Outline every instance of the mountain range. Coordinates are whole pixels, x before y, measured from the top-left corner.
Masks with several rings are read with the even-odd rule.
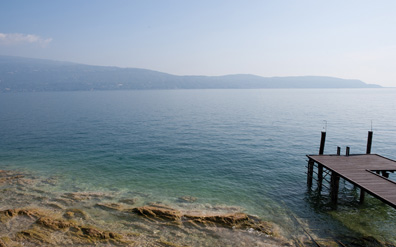
[[[263,77],[247,74],[241,74],[218,76],[179,76],[146,69],[130,68],[124,68],[105,66],[95,66],[68,62],[64,62],[40,59],[6,56],[0,56],[0,92],[20,92],[43,91],[77,91],[100,90],[139,90],[162,89],[245,89],[268,88],[367,88],[380,87],[379,85],[371,84],[367,84],[359,80],[342,79],[333,77],[317,76],[268,77]]]

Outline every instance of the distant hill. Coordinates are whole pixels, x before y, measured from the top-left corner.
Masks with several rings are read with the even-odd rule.
[[[358,80],[349,80],[331,77],[311,76],[281,77],[264,77],[243,74],[219,76],[178,76],[160,72],[145,69],[112,67],[104,66],[94,66],[67,62],[63,62],[39,59],[5,56],[0,56],[0,92],[48,91],[73,91],[96,90],[136,90],[159,89],[241,89],[264,88],[364,88],[381,87],[377,85],[367,84]]]

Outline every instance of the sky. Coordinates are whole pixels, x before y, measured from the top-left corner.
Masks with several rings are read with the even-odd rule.
[[[348,79],[358,79],[363,81],[388,87],[396,87],[396,0],[334,0],[330,1],[312,0],[155,0],[94,0],[61,0],[57,1],[49,0],[5,0],[0,2],[0,55],[6,55],[48,59],[95,65],[142,68],[178,75],[207,75],[252,74],[268,77],[277,76],[303,76],[307,75],[330,76]]]

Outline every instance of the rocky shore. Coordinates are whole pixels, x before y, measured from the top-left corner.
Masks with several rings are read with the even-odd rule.
[[[86,225],[79,223],[78,219],[88,217],[82,210],[67,210],[62,216],[61,212],[54,212],[53,210],[37,209],[29,208],[31,209],[11,209],[0,211],[0,221],[3,226],[1,228],[0,246],[59,246],[69,245],[80,246],[89,245],[106,246],[110,245],[119,246],[178,246],[178,244],[164,240],[145,239],[139,233],[132,231],[121,231],[119,232],[104,230],[94,225]],[[171,225],[180,227],[180,229],[191,227],[203,228],[212,227],[221,227],[244,230],[257,231],[265,234],[271,244],[288,245],[275,238],[274,227],[270,224],[253,220],[247,215],[242,213],[234,214],[205,216],[201,215],[184,215],[180,212],[176,210],[162,206],[146,206],[126,210],[131,213],[135,213],[153,221],[164,221]]]
[[[1,170],[0,175],[0,206],[0,247],[9,246],[116,246],[209,246],[213,244],[231,244],[236,236],[248,244],[254,242],[261,246],[290,245],[289,241],[282,237],[277,226],[271,223],[262,221],[257,218],[238,211],[238,208],[229,207],[213,208],[208,209],[204,212],[188,208],[174,208],[158,203],[148,203],[141,205],[139,198],[117,198],[110,193],[96,192],[54,192],[48,189],[57,184],[56,178],[39,178],[32,175],[19,172]],[[190,204],[197,199],[187,196],[179,198],[180,203]],[[226,237],[235,235],[231,239]]]
[[[0,247],[19,246],[314,246],[314,243],[308,234],[297,234],[291,238],[276,224],[262,220],[257,217],[245,213],[239,207],[209,206],[203,210],[193,207],[196,198],[188,196],[183,196],[178,199],[180,206],[171,206],[156,202],[152,203],[143,202],[139,197],[132,197],[118,196],[113,193],[82,191],[75,192],[51,190],[57,183],[57,178],[40,178],[27,173],[0,170]],[[381,243],[372,239],[355,240],[357,245],[368,243],[372,246],[385,246]],[[338,246],[338,242],[331,240],[319,240],[321,246]]]

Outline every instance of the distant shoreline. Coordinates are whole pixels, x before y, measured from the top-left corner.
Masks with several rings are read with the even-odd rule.
[[[96,66],[48,60],[5,56],[0,56],[0,92],[13,91],[13,92],[34,91],[54,91],[129,90],[205,89],[248,89],[299,88],[303,89],[314,88],[383,88],[378,85],[365,83],[359,80],[346,79],[324,76],[299,76],[277,77],[264,77],[248,74],[239,74],[219,76],[179,76],[146,69]]]
[[[142,92],[147,91],[145,92],[154,91],[184,91],[184,90],[188,91],[211,90],[268,90],[379,90],[396,89],[396,87],[382,87],[380,88],[237,88],[212,88],[206,89],[208,88],[196,89],[184,89],[180,88],[176,89],[128,89],[120,90],[122,89],[106,90],[80,90],[48,91],[11,91],[13,90],[0,91],[0,94],[27,93],[63,93],[86,92],[126,92],[130,91],[133,92],[137,92],[141,91]]]

